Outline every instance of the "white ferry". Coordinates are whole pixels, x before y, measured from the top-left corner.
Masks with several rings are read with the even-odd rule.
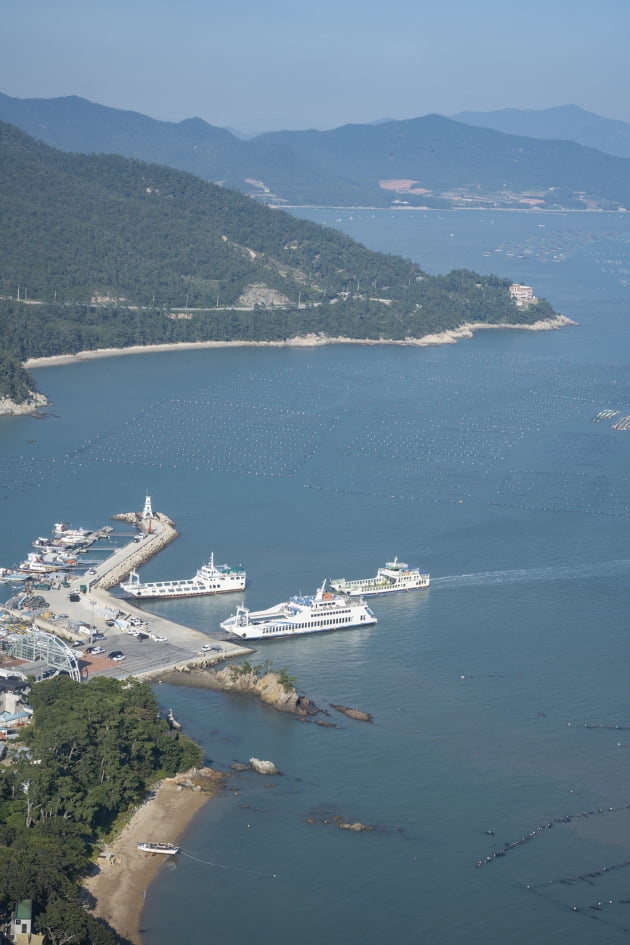
[[[339,579],[331,580],[330,584],[337,592],[352,596],[373,596],[397,591],[427,588],[430,583],[430,574],[421,572],[416,568],[410,568],[406,562],[400,562],[396,556],[393,561],[387,562],[385,566],[378,569],[376,576],[372,578],[353,580]]]
[[[266,610],[252,611],[243,606],[238,607],[235,614],[223,621],[220,625],[222,629],[242,639],[269,639],[343,629],[353,627],[376,624],[376,617],[363,601],[325,591],[326,580],[315,594],[310,596],[295,596]]]
[[[139,574],[132,570],[126,582],[121,582],[120,586],[126,594],[136,598],[146,599],[191,597],[244,590],[246,585],[246,572],[240,567],[232,567],[228,565],[215,566],[212,554],[209,563],[199,568],[194,577],[188,579],[152,582],[141,582]]]
[[[136,845],[139,850],[146,853],[157,853],[169,855],[173,855],[180,852],[179,847],[171,843],[153,842],[144,841],[146,842],[138,842]]]

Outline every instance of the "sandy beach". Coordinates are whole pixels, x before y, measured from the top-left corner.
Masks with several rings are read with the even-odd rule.
[[[358,339],[311,334],[278,341],[223,341],[189,342],[97,349],[70,354],[28,359],[24,366],[28,369],[41,367],[72,364],[99,358],[147,353],[200,349],[246,347],[312,347],[335,344],[348,344],[369,346],[382,345],[417,346],[421,347],[456,343],[457,341],[471,337],[475,331],[490,329],[505,329],[539,331],[553,330],[575,324],[572,320],[561,314],[554,318],[540,321],[532,324],[503,324],[475,323],[465,324],[456,329],[428,335],[418,338],[408,338],[399,340],[387,339]]]
[[[140,921],[146,891],[168,857],[141,853],[136,847],[137,842],[150,841],[177,843],[195,815],[208,800],[222,790],[224,775],[204,767],[198,772],[163,780],[151,798],[138,808],[119,836],[104,848],[98,860],[98,871],[83,883],[87,893],[96,900],[92,913],[110,924],[119,935],[138,945],[142,945]],[[198,786],[199,790],[185,786],[186,782]]]

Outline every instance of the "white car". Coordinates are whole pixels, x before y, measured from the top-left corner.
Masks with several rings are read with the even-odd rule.
[[[205,652],[212,651],[218,651],[219,649],[220,648],[209,644],[204,644],[201,649]]]
[[[103,647],[97,646],[93,647],[91,651],[93,655],[99,655],[105,653],[105,649]]]
[[[153,634],[152,633],[151,638],[154,642],[162,643],[164,643],[168,642],[168,638],[164,636],[157,634]]]

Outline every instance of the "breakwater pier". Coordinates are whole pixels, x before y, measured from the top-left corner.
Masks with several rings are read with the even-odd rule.
[[[165,671],[177,670],[186,671],[252,652],[251,648],[232,643],[140,609],[130,600],[116,597],[111,591],[134,570],[147,562],[179,536],[173,522],[167,515],[152,512],[149,504],[144,513],[125,513],[113,516],[113,520],[124,521],[136,527],[136,534],[80,576],[73,576],[69,581],[51,580],[50,586],[39,591],[46,601],[46,610],[32,617],[33,626],[66,640],[76,651],[83,678],[101,675],[123,678],[131,676],[147,680],[158,679]],[[141,627],[141,633],[134,632],[134,624]],[[123,657],[115,659],[110,655],[120,653]]]

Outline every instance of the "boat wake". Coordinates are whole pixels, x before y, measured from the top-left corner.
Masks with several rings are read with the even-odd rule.
[[[448,587],[459,587],[531,582],[595,578],[601,576],[614,576],[627,574],[630,567],[630,559],[579,565],[553,566],[536,568],[480,572],[431,578],[431,588]]]

